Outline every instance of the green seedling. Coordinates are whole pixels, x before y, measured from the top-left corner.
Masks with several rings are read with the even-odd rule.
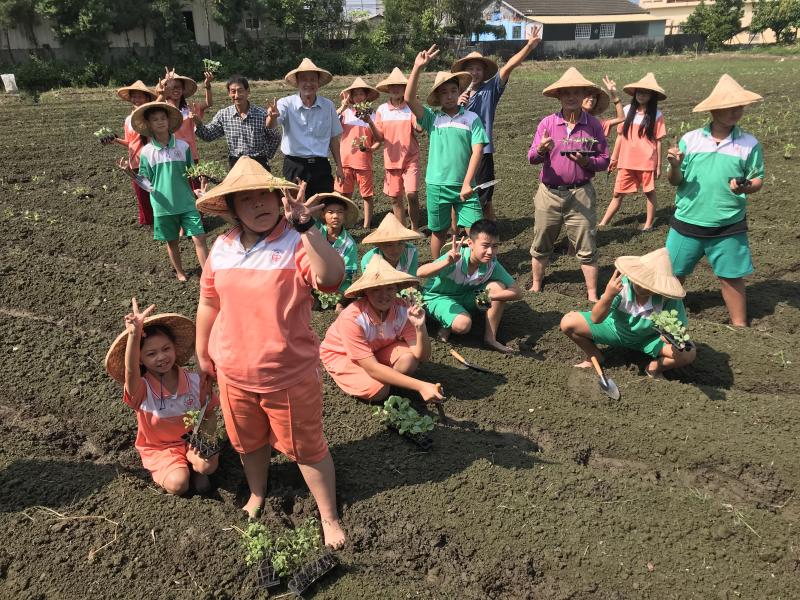
[[[319,300],[321,308],[325,310],[329,308],[334,307],[342,300],[342,295],[337,292],[325,293],[327,292],[316,291],[317,296]]]
[[[678,349],[684,349],[691,340],[684,325],[678,318],[678,311],[674,309],[672,310],[666,310],[653,314],[650,318],[655,328],[661,332],[668,334],[674,341]]]
[[[793,143],[786,143],[784,147],[784,152],[783,154],[784,158],[788,160],[793,158],[793,153],[798,147]]]
[[[243,539],[242,543],[245,551],[245,561],[248,566],[253,566],[258,564],[268,556],[273,567],[279,576],[285,577],[290,575],[312,559],[320,551],[322,544],[318,521],[311,517],[294,529],[287,530],[277,537],[273,536],[266,526],[258,522],[251,522],[242,535]]]
[[[392,395],[385,401],[383,406],[376,407],[373,412],[373,416],[379,417],[382,424],[388,425],[396,429],[401,435],[406,434],[414,435],[428,432],[433,430],[435,421],[429,416],[421,416],[410,404],[410,399]]]
[[[117,137],[114,131],[107,127],[103,127],[93,133],[94,136],[102,143],[107,142],[116,138]]]
[[[227,174],[227,170],[223,163],[216,161],[200,161],[193,166],[185,168],[185,176],[188,178],[194,178],[205,177],[212,181],[217,183],[223,180]]]
[[[362,151],[366,151],[367,147],[366,145],[368,140],[367,136],[362,135],[352,141],[351,146],[353,148],[357,148]]]
[[[409,302],[413,306],[418,307],[424,309],[425,305],[422,292],[415,288],[407,288],[400,291],[397,296]]]
[[[489,309],[491,305],[491,300],[488,291],[484,289],[476,293],[476,297],[475,300],[477,308],[484,311]]]
[[[203,65],[203,70],[212,74],[216,74],[221,68],[221,63],[217,61],[210,59],[205,58],[202,59]]]
[[[373,108],[372,103],[364,101],[364,102],[357,103],[352,106],[357,118],[364,120],[367,117],[372,113]]]

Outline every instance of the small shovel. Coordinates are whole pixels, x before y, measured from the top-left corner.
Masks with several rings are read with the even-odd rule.
[[[493,179],[495,180],[488,181],[477,185],[472,188],[472,192],[475,192],[493,187],[501,181],[498,179]]]
[[[495,374],[494,372],[488,369],[476,364],[466,360],[463,356],[454,349],[450,348],[450,354],[461,364],[456,366],[459,368],[464,369],[470,368],[479,371],[491,374]]]
[[[619,389],[613,380],[605,376],[603,369],[595,357],[591,357],[591,362],[599,377],[599,384],[602,391],[609,397],[614,400],[620,400],[620,393]]]

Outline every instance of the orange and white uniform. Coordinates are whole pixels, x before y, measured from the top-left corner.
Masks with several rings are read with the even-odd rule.
[[[296,462],[313,464],[323,459],[329,450],[322,431],[322,383],[319,365],[319,339],[311,328],[312,288],[317,285],[300,235],[282,218],[272,233],[247,251],[240,242],[241,229],[236,227],[217,238],[206,261],[201,281],[201,296],[218,299],[220,310],[210,334],[209,353],[216,367],[222,408],[228,435],[238,453],[251,453],[269,444]],[[337,286],[322,291],[336,291]]]
[[[419,144],[415,132],[417,121],[409,106],[405,103],[398,107],[387,102],[379,106],[375,114],[374,121],[376,126],[384,138],[384,166],[385,170],[384,193],[392,197],[398,197],[404,193],[414,193],[418,191],[419,181]]]
[[[199,160],[199,154],[197,148],[197,141],[195,131],[195,123],[193,119],[188,116],[190,111],[188,107],[184,107],[183,109],[180,109],[183,116],[183,121],[179,128],[173,132],[177,139],[184,140],[189,146],[191,150],[193,160],[196,162]]]
[[[128,115],[124,121],[123,130],[124,140],[127,144],[128,152],[128,158],[131,168],[135,170],[138,169],[140,161],[139,156],[143,147],[147,144],[142,141],[142,136],[131,127],[131,115]]]
[[[370,357],[387,366],[393,366],[400,357],[411,352],[410,347],[416,345],[416,329],[408,319],[408,307],[405,301],[400,299],[395,300],[388,312],[385,320],[381,320],[366,298],[360,298],[344,309],[329,328],[320,347],[320,356],[325,368],[340,388],[347,394],[362,398],[369,398],[378,393],[385,385],[371,377],[357,362]]]
[[[176,469],[190,469],[186,451],[191,451],[182,437],[187,431],[182,418],[187,411],[201,409],[204,400],[200,398],[200,375],[178,367],[178,387],[175,393],[171,394],[164,388],[158,378],[148,372],[142,377],[141,384],[137,390],[124,390],[123,401],[136,411],[138,428],[135,446],[140,455],[143,465],[151,474],[154,481],[162,487],[167,475]],[[220,404],[217,397],[212,394],[207,413]]]
[[[657,110],[654,132],[655,140],[651,140],[645,135],[639,135],[639,129],[644,113],[637,113],[629,129],[627,137],[622,134],[624,123],[617,125],[619,152],[617,162],[618,172],[615,184],[614,193],[621,194],[634,193],[641,187],[643,192],[649,192],[655,190],[655,172],[660,158],[657,154],[657,141],[662,139],[667,135],[662,112]],[[626,116],[630,109],[629,105],[624,108]]]
[[[374,196],[373,156],[370,148],[374,142],[371,128],[368,123],[357,117],[354,109],[348,108],[342,112],[340,119],[343,131],[340,140],[340,150],[344,179],[340,182],[336,181],[335,192],[352,195],[357,184],[362,198],[365,197],[369,198]],[[368,151],[360,151],[361,141]]]

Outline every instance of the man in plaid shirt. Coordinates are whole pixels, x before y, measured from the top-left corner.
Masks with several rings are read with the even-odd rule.
[[[240,156],[248,156],[258,162],[266,169],[270,170],[269,162],[274,156],[282,138],[279,132],[266,126],[266,119],[272,111],[277,116],[277,107],[270,105],[267,109],[249,104],[249,84],[246,78],[239,75],[230,76],[226,85],[229,96],[233,102],[231,106],[221,109],[214,117],[208,126],[203,124],[201,111],[192,110],[196,126],[196,136],[205,141],[210,142],[224,135],[228,146],[229,164],[231,168]]]

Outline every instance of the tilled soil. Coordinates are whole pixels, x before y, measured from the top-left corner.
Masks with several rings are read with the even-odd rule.
[[[689,112],[725,70],[767,98],[763,106],[748,110],[743,125],[765,144],[767,184],[748,209],[755,270],[748,287],[751,329],[731,329],[714,276],[704,262],[688,281],[690,330],[699,347],[697,363],[658,383],[643,377],[644,357],[629,352],[607,353],[607,371],[622,390],[620,402],[604,397],[591,373],[574,369],[580,353],[557,329],[566,311],[588,309],[576,260],[562,255],[552,267],[543,292],[508,306],[499,337],[521,350],[509,358],[481,348],[481,323],[474,334],[454,341],[462,353],[496,374],[458,370],[443,344],[434,343],[434,360],[421,368],[421,376],[445,385],[449,422],[433,431],[434,448],[427,453],[378,424],[369,407],[344,396],[328,378],[325,385],[325,427],[337,469],[340,508],[349,539],[336,572],[310,591],[318,598],[800,598],[800,543],[798,521],[800,386],[796,373],[800,335],[800,291],[796,160],[782,157],[798,133],[791,82],[800,78],[800,61],[759,57],[723,56],[625,59],[577,64],[594,81],[609,73],[620,87],[653,69],[670,97],[662,106],[670,132],[700,126],[703,117]],[[0,352],[3,375],[0,385],[0,523],[5,534],[0,553],[0,597],[19,599],[124,598],[259,598],[254,572],[246,567],[236,527],[245,526],[239,507],[247,491],[238,458],[226,448],[211,497],[174,498],[157,491],[134,451],[135,419],[101,365],[133,296],[162,310],[195,315],[199,275],[190,243],[183,243],[184,261],[195,273],[187,285],[173,279],[164,250],[137,226],[129,182],[113,165],[121,150],[100,147],[90,132],[122,122],[126,108],[109,91],[65,90],[44,95],[39,105],[4,101],[0,106],[0,282]],[[530,64],[516,72],[499,108],[496,129],[499,186],[495,196],[504,241],[500,261],[527,286],[536,171],[524,159],[537,120],[555,106],[539,92],[565,68],[564,63]],[[664,244],[673,193],[662,179],[656,232],[642,235],[643,197],[628,197],[613,227],[600,231],[601,283],[606,283],[616,256],[642,254]],[[269,503],[262,519],[275,528],[289,526],[315,514],[315,506],[295,466],[276,455],[270,473]],[[595,180],[602,212],[610,196],[613,180],[601,174]],[[288,90],[275,83],[253,86],[256,102]],[[225,143],[200,144],[204,159],[223,159]],[[313,324],[321,336],[334,314],[317,312]],[[221,220],[207,219],[211,239],[226,228]],[[331,98],[350,81],[339,77],[326,93]],[[389,207],[380,197],[376,224]],[[222,87],[215,89],[218,107],[226,103]],[[378,158],[375,186],[383,187]]]

